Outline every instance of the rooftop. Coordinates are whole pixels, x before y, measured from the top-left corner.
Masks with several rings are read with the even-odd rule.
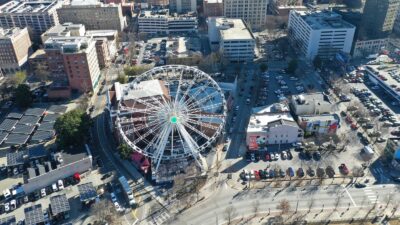
[[[78,189],[80,196],[80,198],[81,202],[88,201],[95,199],[97,195],[97,192],[92,182],[87,183],[78,185]]]
[[[368,75],[373,76],[378,82],[383,87],[398,99],[399,99],[400,93],[400,65],[398,64],[382,64],[378,65],[369,65],[365,67]]]
[[[6,217],[0,218],[0,225],[15,225],[16,223],[16,219],[14,215],[10,215],[12,216],[8,216]]]
[[[25,224],[28,225],[35,225],[40,224],[45,222],[45,220],[41,204],[38,204],[24,209],[25,215]]]
[[[67,106],[61,105],[51,105],[47,110],[47,112],[51,113],[55,113],[62,114],[66,112],[67,108]]]
[[[26,110],[24,114],[25,115],[40,117],[41,116],[46,112],[46,109],[44,108],[30,108]]]
[[[328,120],[332,121],[339,120],[338,116],[335,114],[323,114],[319,115],[307,115],[299,116],[298,119],[300,121],[308,121],[312,122],[317,121],[328,121]]]
[[[15,126],[17,124],[18,120],[12,119],[5,119],[0,125],[0,131],[11,131]]]
[[[221,37],[221,39],[228,40],[233,40],[238,39],[236,40],[245,39],[254,39],[254,37],[245,24],[242,19],[235,19],[219,17],[215,19],[215,21],[216,25],[219,30]]]
[[[34,125],[30,125],[20,124],[17,123],[14,130],[13,129],[12,133],[27,134],[32,134],[34,129],[35,129],[35,126]]]
[[[70,211],[70,207],[69,202],[66,196],[66,194],[62,194],[64,195],[60,195],[52,196],[50,199],[50,207],[52,215],[58,215],[58,214]]]
[[[253,108],[252,110],[253,114],[251,115],[247,130],[249,132],[259,132],[273,126],[287,124],[293,126],[297,126],[297,124],[291,115],[290,115],[288,106],[283,104],[273,104],[268,106]]]
[[[44,49],[55,49],[62,50],[64,54],[65,53],[73,53],[86,52],[89,45],[89,44],[94,43],[92,38],[88,37],[75,36],[73,37],[51,37],[47,40],[45,41],[44,45]]]
[[[296,13],[301,16],[304,21],[314,30],[335,29],[339,29],[354,28],[355,30],[355,26],[343,20],[341,15],[338,14],[330,11],[325,10],[327,11],[294,11],[294,13]]]
[[[164,91],[165,85],[164,87],[163,81],[157,80],[150,80],[146,81],[143,81],[137,84],[130,83],[124,84],[120,84],[116,85],[116,92],[120,92],[116,96],[121,95],[123,100],[137,99],[149,97],[154,96],[159,96],[165,94]]]
[[[316,93],[308,93],[297,95],[292,96],[293,100],[295,100],[296,101],[292,101],[297,105],[301,105],[319,104],[331,104],[330,100],[329,99],[325,94],[318,92]]]
[[[185,18],[196,19],[196,17],[190,14],[184,14],[170,13],[168,9],[154,9],[152,10],[145,10],[141,11],[139,18],[167,18],[172,20],[178,18],[183,19]]]
[[[14,13],[21,14],[26,13],[24,14],[38,13],[45,12],[57,5],[61,4],[60,2],[54,1],[11,1],[1,6],[0,7],[0,13]]]
[[[0,27],[0,39],[10,39],[14,38],[23,32],[23,31],[28,32],[24,30],[27,28],[22,29],[18,28],[17,27],[8,29],[4,29]]]
[[[53,130],[47,131],[49,130],[38,130],[32,135],[31,140],[32,141],[38,143],[36,142],[41,142],[45,141],[50,140],[54,137],[55,133],[55,131]]]

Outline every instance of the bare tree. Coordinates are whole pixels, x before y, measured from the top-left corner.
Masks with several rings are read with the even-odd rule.
[[[227,224],[230,225],[233,219],[237,216],[237,212],[235,207],[231,206],[229,206],[225,209],[224,213],[224,217],[227,221]]]
[[[308,205],[308,214],[310,212],[313,207],[314,203],[314,198],[311,198]]]
[[[256,200],[252,202],[252,207],[254,215],[255,217],[257,214],[259,209],[260,203],[258,200]]]
[[[287,214],[290,211],[291,207],[289,201],[285,199],[284,199],[280,201],[278,206],[277,207],[278,210],[281,210],[281,215]]]
[[[105,223],[111,224],[115,224],[117,225],[122,224],[119,218],[120,218],[115,210],[115,209],[108,200],[103,200],[93,205],[90,212],[93,217],[96,218],[96,224],[107,224]]]

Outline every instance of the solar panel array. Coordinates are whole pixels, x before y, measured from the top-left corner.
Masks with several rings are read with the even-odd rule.
[[[32,141],[36,143],[50,140],[55,136],[54,126],[55,120],[67,111],[67,107],[62,105],[51,105],[47,110],[44,108],[29,108],[23,113],[14,111],[8,114],[5,119],[0,125],[0,145],[4,143],[8,145],[21,145],[26,144],[30,140],[30,136]]]
[[[96,198],[97,194],[95,187],[94,187],[92,182],[91,182],[83,184],[79,185],[78,184],[78,188],[80,195],[80,200],[82,201],[86,201],[91,200],[95,198]]]
[[[25,215],[25,224],[28,225],[36,225],[45,222],[41,204],[38,204],[24,209]]]
[[[7,166],[13,166],[20,165],[24,163],[23,156],[26,155],[26,151],[21,151],[17,152],[7,153],[6,158],[7,156]]]
[[[52,215],[58,215],[58,214],[70,211],[70,206],[67,198],[65,194],[61,195],[57,195],[50,198],[50,204]]]
[[[0,225],[14,225],[16,224],[16,220],[15,216],[6,216],[8,217],[0,218]]]

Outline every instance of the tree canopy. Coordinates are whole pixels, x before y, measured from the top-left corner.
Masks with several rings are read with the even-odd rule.
[[[22,108],[26,108],[30,106],[33,102],[33,98],[32,94],[28,85],[24,84],[19,84],[17,88],[15,90],[15,100],[18,107]]]
[[[119,74],[117,78],[117,81],[122,84],[124,84],[128,82],[128,78],[125,74],[121,73],[123,74]]]
[[[25,71],[19,71],[17,72],[16,72],[12,80],[12,81],[14,84],[15,85],[19,85],[21,84],[26,80],[27,76]]]
[[[85,141],[88,134],[91,121],[89,117],[82,109],[76,109],[66,113],[57,119],[54,125],[57,135],[57,141],[59,145],[63,147],[70,146],[76,146],[84,144]]]
[[[127,145],[127,144],[123,143],[118,146],[118,150],[120,153],[121,154],[121,158],[126,159],[128,159],[132,152],[131,148]]]
[[[292,59],[288,64],[288,66],[286,70],[288,73],[293,74],[296,72],[298,65],[298,61],[296,59]]]

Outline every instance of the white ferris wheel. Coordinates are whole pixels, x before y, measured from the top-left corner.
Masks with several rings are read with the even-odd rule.
[[[201,157],[201,152],[217,140],[224,128],[227,111],[224,93],[216,82],[207,74],[197,68],[179,65],[169,65],[167,66],[157,67],[144,73],[128,84],[122,86],[121,99],[119,103],[116,124],[122,138],[133,150],[151,158],[154,166],[153,171],[157,171],[161,161],[166,160],[187,158],[192,157],[202,168]]]

